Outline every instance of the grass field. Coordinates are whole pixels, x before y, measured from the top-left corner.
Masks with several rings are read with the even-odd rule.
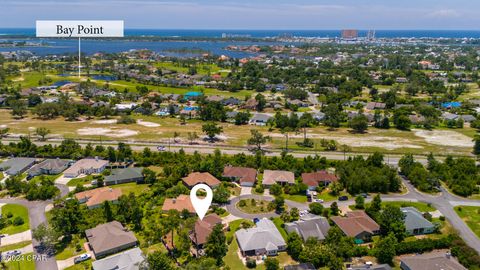
[[[303,134],[289,133],[289,148],[296,150],[324,151],[320,144],[321,139],[335,140],[340,144],[349,144],[354,152],[370,152],[379,151],[389,154],[402,154],[406,153],[421,154],[432,152],[437,154],[470,155],[471,146],[459,146],[449,145],[451,138],[459,137],[455,143],[470,143],[475,131],[469,128],[455,130],[435,129],[432,134],[420,130],[407,132],[393,129],[385,130],[371,128],[364,134],[352,134],[349,128],[343,127],[331,132],[324,125],[308,129],[307,136],[314,141],[314,148],[306,148],[300,147],[295,143],[303,141]],[[57,138],[89,139],[98,141],[109,140],[118,140],[127,142],[131,140],[159,142],[165,144],[172,138],[174,133],[179,133],[178,141],[182,143],[189,143],[187,132],[196,132],[199,136],[203,136],[202,127],[204,121],[194,120],[188,120],[186,125],[181,125],[178,118],[136,115],[132,116],[137,120],[159,124],[155,127],[146,126],[139,123],[127,125],[117,124],[103,125],[97,122],[99,119],[71,122],[66,121],[61,117],[51,120],[41,120],[34,118],[31,114],[20,120],[14,120],[8,110],[0,110],[0,125],[5,125],[10,129],[10,133],[29,135],[31,128],[46,126],[54,132],[49,136]],[[219,123],[223,128],[222,140],[216,145],[244,146],[251,135],[250,130],[255,129],[272,137],[272,141],[267,144],[271,147],[279,149],[285,147],[285,136],[278,130],[269,131],[268,127],[250,126],[239,126],[229,123]],[[198,139],[196,143],[206,143]],[[426,139],[425,136],[430,136],[434,139]],[[122,133],[126,130],[128,134]]]
[[[480,238],[480,207],[470,206],[457,206],[454,208],[456,212],[467,224],[474,233]]]
[[[28,213],[28,209],[25,207],[20,205],[12,204],[7,204],[2,207],[2,209],[1,207],[2,215],[6,217],[8,213],[14,214],[13,215],[9,220],[13,221],[16,217],[20,217],[24,220],[24,224],[18,226],[10,225],[0,230],[0,233],[4,234],[8,234],[10,235],[15,234],[29,230],[30,228]]]
[[[21,242],[20,242],[13,244],[2,246],[0,248],[0,252],[3,252],[13,250],[19,249],[29,245],[33,243],[30,241],[23,241]]]
[[[76,236],[78,237],[78,242],[81,246],[81,250],[77,252],[76,247],[76,245],[77,241],[72,241],[68,243],[60,243],[57,247],[56,245],[57,253],[55,256],[57,260],[63,260],[76,256],[80,255],[86,252],[83,246],[83,245],[86,241],[86,239],[80,236]]]
[[[306,195],[295,195],[285,194],[284,197],[287,200],[303,203],[306,203],[307,201],[308,200]]]
[[[82,186],[86,184],[90,184],[93,179],[93,177],[92,175],[88,175],[88,176],[80,178],[75,178],[70,180],[67,184],[67,186],[72,187],[76,187],[78,185],[82,185]]]
[[[124,184],[114,185],[108,187],[115,188],[119,188],[122,190],[122,194],[125,195],[127,195],[132,192],[137,196],[148,191],[149,191],[149,185],[147,184],[127,183]]]
[[[79,264],[74,265],[70,267],[63,269],[66,270],[88,270],[92,269],[92,261],[90,260],[86,261],[85,261]]]
[[[253,214],[266,213],[273,212],[269,210],[268,209],[269,202],[264,200],[255,200],[247,199],[248,200],[240,200],[246,202],[246,206],[240,206],[240,202],[238,203],[237,203],[236,207],[240,210],[246,213]],[[252,200],[255,202],[253,203],[252,204]]]
[[[20,260],[16,261],[10,261],[6,263],[7,269],[10,270],[35,270],[35,263],[32,257],[33,253],[30,253],[26,254],[22,254]]]
[[[417,209],[418,211],[423,212],[431,212],[436,211],[436,208],[428,204],[420,202],[397,201],[388,201],[390,202],[382,201],[382,206],[390,205],[400,207],[413,207]],[[348,206],[352,209],[355,209],[353,204],[352,206]],[[366,203],[365,206],[366,207],[371,203]]]

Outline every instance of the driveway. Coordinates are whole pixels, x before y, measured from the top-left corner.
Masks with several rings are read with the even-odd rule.
[[[242,186],[241,189],[240,196],[245,195],[251,195],[252,193],[252,187],[246,187]]]
[[[31,241],[32,239],[32,237],[31,230],[27,230],[27,231],[11,235],[9,235],[1,239],[1,244],[0,246],[4,246],[13,244],[25,241]]]

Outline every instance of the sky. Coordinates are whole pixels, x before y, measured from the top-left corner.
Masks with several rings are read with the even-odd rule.
[[[0,28],[33,28],[36,20],[125,20],[125,28],[182,29],[287,29],[304,30],[343,29],[347,28],[360,29],[373,29],[466,30],[480,30],[480,1],[476,0],[317,0],[200,0],[57,0],[0,0]]]

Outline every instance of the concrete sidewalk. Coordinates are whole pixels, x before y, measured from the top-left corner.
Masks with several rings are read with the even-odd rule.
[[[31,230],[27,230],[27,231],[12,235],[9,235],[1,239],[1,244],[0,246],[4,246],[14,244],[25,241],[31,241],[32,239],[32,235]]]

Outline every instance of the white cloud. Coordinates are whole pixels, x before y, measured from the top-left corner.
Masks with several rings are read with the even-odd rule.
[[[435,18],[457,18],[461,16],[460,12],[457,11],[452,9],[439,9],[441,10],[436,10],[432,12],[427,14],[427,16]]]

